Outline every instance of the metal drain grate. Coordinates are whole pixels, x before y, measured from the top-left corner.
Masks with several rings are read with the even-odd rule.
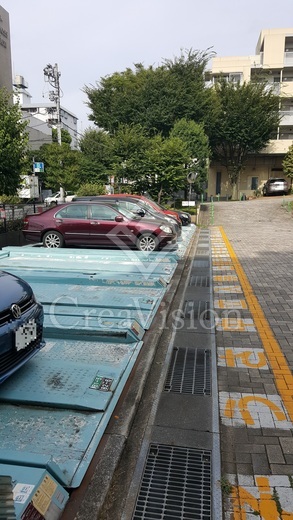
[[[178,347],[173,350],[172,356],[165,384],[164,391],[175,393],[201,395],[211,395],[211,357],[210,350],[206,349],[199,349]]]
[[[197,248],[195,254],[196,255],[207,255],[208,257],[209,253],[209,249],[205,248]]]
[[[186,300],[184,304],[183,315],[184,319],[188,318],[191,320],[199,320],[204,324],[205,321],[209,321],[211,316],[210,315],[210,301],[194,300]]]
[[[210,265],[209,261],[207,260],[194,260],[192,266],[195,267],[208,268]]]
[[[190,278],[189,282],[189,286],[193,286],[208,287],[210,286],[210,277],[208,276],[206,276],[192,275]]]
[[[134,514],[132,520],[169,520],[173,519],[180,520],[211,520],[211,451],[198,449],[152,444],[150,446]]]

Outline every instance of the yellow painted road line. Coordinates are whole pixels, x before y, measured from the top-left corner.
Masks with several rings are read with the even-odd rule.
[[[262,343],[271,369],[274,375],[276,386],[281,397],[285,405],[291,421],[293,422],[293,376],[287,362],[286,358],[282,352],[278,342],[275,337],[273,332],[255,295],[252,287],[238,259],[236,254],[227,237],[222,227],[219,227],[220,230],[236,272],[246,300],[248,307],[250,311],[256,328]]]

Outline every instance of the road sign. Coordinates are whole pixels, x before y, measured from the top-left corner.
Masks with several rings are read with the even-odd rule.
[[[34,162],[33,165],[33,169],[34,173],[37,173],[44,172],[44,163],[42,162]]]

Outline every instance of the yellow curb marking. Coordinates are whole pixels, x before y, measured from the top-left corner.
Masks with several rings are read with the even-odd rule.
[[[242,486],[237,487],[233,486],[231,495],[231,499],[233,506],[234,520],[245,520],[258,513],[258,517],[264,520],[280,520],[280,518],[288,520],[293,520],[293,514],[286,511],[282,506],[283,502],[288,502],[285,495],[292,494],[292,490],[287,476],[288,482],[286,487],[282,487],[274,486],[273,481],[271,486],[269,477],[261,476],[255,478],[257,487],[257,492],[255,496]],[[277,494],[279,501],[279,505],[282,509],[282,517],[278,509],[278,505],[274,494],[274,490]],[[256,490],[253,486],[252,491]]]
[[[252,349],[242,350],[238,349],[226,348],[224,351],[224,355],[219,355],[219,359],[224,359],[227,367],[245,366],[251,368],[263,369],[268,367],[265,355],[263,351],[259,349]],[[240,363],[237,361],[240,360]]]
[[[238,281],[238,279],[236,275],[214,275],[213,278],[214,281],[217,282],[225,282],[234,281]]]
[[[230,286],[218,286],[214,287],[214,292],[219,293],[242,293],[242,289],[241,286],[237,285],[232,285]]]
[[[224,412],[224,416],[230,419],[234,418],[236,407],[237,407],[243,420],[246,424],[251,426],[255,425],[255,421],[252,416],[248,408],[248,406],[251,402],[254,406],[258,402],[269,407],[269,408],[273,413],[278,421],[286,421],[287,419],[285,413],[275,403],[268,399],[264,397],[253,395],[246,395],[238,400],[230,398],[227,401],[226,406]]]
[[[225,309],[231,310],[238,309],[247,309],[247,305],[245,301],[245,300],[236,299],[234,300],[214,300],[214,308]]]
[[[237,257],[235,252],[222,228],[220,228],[222,236],[228,250],[245,297],[247,303],[261,341],[263,345],[269,364],[273,372],[277,389],[286,406],[287,411],[291,421],[293,422],[293,376],[290,369],[270,326],[258,301],[254,294],[253,289]],[[289,389],[289,393],[283,391]]]
[[[216,324],[216,326],[217,330],[228,331],[233,331],[244,332],[246,331],[253,332],[256,330],[254,326],[253,321],[250,319],[235,318],[229,317],[224,317],[226,318],[219,319]]]

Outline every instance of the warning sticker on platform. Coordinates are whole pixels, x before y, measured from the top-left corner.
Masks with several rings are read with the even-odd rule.
[[[29,497],[33,490],[35,486],[29,484],[17,483],[13,489],[13,499],[15,503],[19,503],[24,504]]]
[[[111,378],[100,376],[96,376],[92,383],[90,387],[92,389],[98,390],[106,392],[110,391],[112,383],[113,383],[113,379]]]
[[[51,500],[49,496],[40,488],[39,488],[34,495],[32,499],[32,502],[35,508],[44,516],[50,504]]]
[[[52,497],[53,496],[55,492],[57,487],[57,483],[51,478],[47,475],[46,475],[43,480],[40,487],[41,487],[44,492],[50,497]]]

